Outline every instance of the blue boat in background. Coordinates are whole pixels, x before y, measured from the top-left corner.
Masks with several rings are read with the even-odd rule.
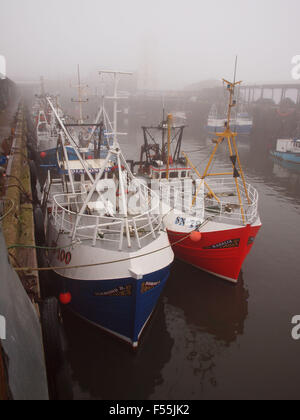
[[[248,112],[243,111],[238,113],[234,116],[232,118],[231,122],[231,126],[233,131],[240,135],[247,136],[251,134],[253,126],[253,119]],[[208,118],[207,123],[206,129],[209,134],[214,134],[223,131],[225,126],[226,118],[226,113],[224,112],[220,114],[218,111],[217,106],[214,104],[211,108]]]
[[[300,139],[278,139],[277,142],[276,146],[276,150],[271,151],[271,155],[280,160],[296,164],[300,164]]]
[[[253,124],[253,120],[251,116],[246,112],[240,112],[242,113],[238,113],[236,119],[234,119],[232,123],[232,127],[233,131],[234,131],[241,135],[250,135],[252,130]]]

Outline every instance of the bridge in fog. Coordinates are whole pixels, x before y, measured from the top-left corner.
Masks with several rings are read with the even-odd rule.
[[[280,102],[287,98],[293,99],[296,104],[300,104],[300,83],[266,83],[262,84],[242,85],[240,87],[240,94],[248,104],[255,101],[259,99],[271,99],[276,102]]]

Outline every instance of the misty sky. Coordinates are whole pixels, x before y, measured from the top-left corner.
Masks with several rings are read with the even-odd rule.
[[[87,77],[101,68],[110,69],[141,71],[160,88],[177,88],[206,79],[232,78],[235,54],[239,57],[238,77],[246,82],[273,81],[291,81],[291,58],[300,53],[300,0],[292,0],[152,0],[0,0],[0,55],[6,55],[8,76],[16,80],[35,79],[44,74],[45,78],[60,79],[76,73],[76,64],[80,63],[83,76]]]

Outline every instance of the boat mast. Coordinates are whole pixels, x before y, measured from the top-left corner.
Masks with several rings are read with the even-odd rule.
[[[124,214],[126,219],[125,221],[127,237],[128,242],[128,246],[131,247],[131,242],[128,222],[127,218],[128,216],[127,205],[126,201],[124,181],[123,177],[122,166],[120,156],[120,150],[118,146],[117,134],[117,102],[119,98],[117,94],[117,90],[119,81],[122,74],[131,75],[132,73],[113,71],[112,70],[111,74],[113,74],[114,82],[114,93],[112,98],[114,103],[113,112],[113,148],[117,155],[118,168],[119,176],[119,185],[121,196]]]
[[[101,179],[107,165],[113,154],[117,157],[118,167],[119,181],[119,185],[121,197],[125,219],[125,227],[128,247],[131,248],[131,240],[128,219],[128,215],[126,198],[124,182],[122,170],[122,161],[131,178],[133,177],[125,159],[124,158],[118,144],[117,136],[126,133],[117,133],[117,100],[124,98],[123,96],[119,98],[117,95],[117,89],[119,80],[121,75],[129,75],[133,74],[128,72],[112,71],[101,71],[98,73],[112,74],[114,78],[114,96],[110,98],[114,100],[114,110],[113,133],[109,134],[112,134],[114,139],[113,146],[109,151],[105,161],[99,173],[94,181],[87,197],[81,209],[77,216],[74,231],[74,235],[82,215],[83,215],[91,198],[95,191],[98,183]]]
[[[76,86],[78,90],[78,100],[76,100],[72,99],[71,101],[75,103],[79,103],[79,117],[78,124],[83,124],[83,115],[82,104],[88,102],[88,99],[84,100],[83,97],[83,90],[89,86],[87,85],[83,86],[81,83],[80,74],[80,68],[78,63],[78,85]]]
[[[105,108],[105,100],[104,89],[102,85],[102,87],[101,104],[93,127],[91,132],[88,138],[87,144],[89,145],[94,134],[97,126],[101,119],[102,118],[103,123],[106,134],[110,131],[111,133],[115,130],[114,129]]]
[[[167,118],[168,132],[168,143],[167,160],[167,166],[166,175],[166,179],[169,180],[169,174],[170,160],[171,142],[171,137],[172,119],[172,114],[168,114]]]
[[[69,178],[71,185],[72,193],[75,194],[74,180],[73,177],[72,173],[70,169],[68,154],[68,152],[66,148],[65,136],[62,130],[61,129],[61,134],[60,132],[62,145],[63,150],[64,158],[67,168],[67,170]]]
[[[236,101],[234,98],[234,93],[235,87],[236,85],[242,83],[240,82],[236,82],[237,59],[237,56],[235,62],[234,76],[233,83],[231,83],[223,79],[223,81],[227,83],[227,87],[229,91],[230,94],[229,99],[229,105],[227,111],[227,120],[226,125],[229,131],[230,131],[230,127],[231,119],[232,108],[236,105]]]
[[[92,183],[94,182],[94,178],[93,177],[89,171],[84,160],[82,158],[78,150],[78,146],[77,145],[70,134],[69,133],[61,119],[52,103],[50,98],[47,97],[47,100],[50,106],[53,111],[58,122],[66,137],[73,148],[83,168],[86,172],[90,179]]]
[[[41,89],[41,95],[44,99],[45,97],[45,90],[44,77],[42,76],[40,77]]]
[[[213,160],[213,158],[219,147],[222,142],[227,139],[230,156],[231,164],[232,162],[233,172],[229,174],[233,176],[235,181],[243,223],[246,223],[245,213],[238,179],[241,175],[243,184],[246,197],[249,204],[251,203],[247,188],[244,174],[240,160],[236,140],[237,132],[232,132],[230,127],[231,119],[232,108],[236,105],[236,101],[234,98],[235,87],[241,84],[241,80],[236,82],[237,58],[236,56],[234,75],[234,81],[230,82],[224,78],[223,81],[227,85],[227,89],[229,92],[229,100],[227,110],[227,120],[225,123],[225,130],[222,132],[216,134],[217,138],[215,147],[210,158],[203,175],[201,178],[202,180],[198,188],[194,197],[192,206],[194,206],[198,194],[199,194],[202,184],[204,180],[207,176],[218,176],[221,174],[209,174],[209,170]],[[239,170],[237,169],[236,164],[238,164]]]

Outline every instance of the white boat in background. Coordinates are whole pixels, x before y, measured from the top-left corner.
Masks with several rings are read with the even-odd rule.
[[[42,158],[47,157],[47,161],[50,165],[55,157],[58,137],[58,129],[54,113],[48,104],[45,97],[40,97],[40,108],[37,115],[36,120],[36,131],[37,147],[37,151]],[[55,104],[55,108],[58,115],[63,119],[63,112],[58,103],[58,97],[52,97],[51,99]]]
[[[173,123],[176,125],[186,125],[187,123],[187,116],[186,112],[182,111],[173,111],[175,112],[171,112],[171,113],[173,117]]]
[[[232,119],[232,130],[238,134],[241,135],[245,135],[247,136],[251,134],[253,126],[253,119],[250,115],[249,113],[244,110],[241,110],[243,111],[237,113],[236,119]]]
[[[218,112],[218,108],[217,108],[216,104],[213,104],[210,110],[207,123],[207,132],[210,134],[214,134],[220,131],[225,128],[224,127],[226,120],[225,116],[220,116]]]
[[[239,110],[235,115],[232,115],[231,122],[231,126],[232,130],[238,134],[247,136],[251,134],[253,126],[253,119],[248,112],[247,113],[242,105]],[[227,120],[225,112],[220,114],[216,105],[214,104],[211,108],[208,118],[207,125],[207,132],[210,134],[214,134],[223,130],[225,126]]]
[[[78,119],[65,115],[58,102],[58,97],[49,97],[56,112],[70,135],[74,141],[81,155],[84,160],[91,159],[97,160],[106,158],[109,148],[113,143],[113,129],[107,113],[104,106],[104,96],[95,121],[90,123],[84,121],[82,104],[89,101],[83,99],[83,91],[86,87],[81,84],[79,69],[78,67],[78,99],[71,102],[79,103],[79,115]],[[33,113],[37,122],[37,148],[40,158],[40,168],[48,170],[49,169],[56,170],[61,156],[58,156],[57,143],[60,140],[58,135],[59,129],[58,123],[55,114],[49,105],[45,95],[39,97],[38,108],[35,103],[33,109]],[[79,160],[72,147],[67,147],[68,161]]]
[[[60,162],[61,179],[57,179],[49,172],[43,195],[46,209],[47,245],[57,250],[49,253],[49,265],[54,268],[49,287],[78,315],[109,333],[137,347],[143,330],[149,320],[166,283],[174,256],[168,237],[162,226],[162,221],[159,211],[160,204],[157,195],[133,176],[124,157],[117,139],[117,82],[121,73],[112,71],[114,77],[115,86],[113,95],[114,103],[113,143],[105,159],[98,162],[94,159],[84,161],[73,139],[57,114],[60,130],[60,146],[62,158]],[[68,161],[67,145],[73,148],[78,158],[77,161]]]

